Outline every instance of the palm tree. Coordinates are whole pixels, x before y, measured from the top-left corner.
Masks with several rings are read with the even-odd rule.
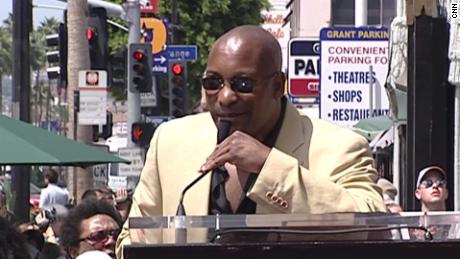
[[[3,24],[0,28],[0,58],[1,62],[0,63],[0,114],[2,113],[3,103],[3,98],[2,100],[3,92],[3,88],[2,81],[3,75],[11,75],[12,71],[12,14],[10,14],[8,19],[4,20]]]
[[[43,69],[46,69],[46,36],[51,34],[56,33],[56,29],[58,28],[59,22],[54,18],[47,18],[43,21],[40,24],[36,30],[32,32],[31,37],[31,43],[30,47],[31,57],[31,64],[32,70],[35,74],[35,85],[33,105],[35,117],[35,122],[39,122],[43,120],[43,101],[50,93],[51,89],[48,87],[41,87],[44,83],[40,79],[40,74]],[[49,103],[49,99],[46,103],[45,109],[48,109]]]
[[[67,18],[68,38],[68,78],[67,95],[69,114],[69,119],[68,136],[74,136],[73,124],[75,115],[73,111],[74,103],[74,90],[78,90],[78,71],[88,69],[90,66],[89,51],[88,43],[85,34],[87,26],[86,14],[87,12],[87,0],[74,0],[67,3],[68,14]],[[72,183],[70,190],[73,192],[74,199],[78,200],[82,193],[87,189],[92,188],[93,180],[92,173],[80,168],[74,168],[73,174],[69,175],[69,183]],[[78,141],[85,143],[92,143],[92,126],[78,126],[77,134],[76,136]]]

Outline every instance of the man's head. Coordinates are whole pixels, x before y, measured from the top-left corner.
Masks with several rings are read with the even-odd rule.
[[[398,192],[397,188],[388,180],[384,178],[380,178],[377,182],[378,185],[382,188],[382,192],[384,200],[384,202],[389,212],[394,213],[400,213],[402,210],[401,206],[397,203],[395,199]]]
[[[50,183],[55,184],[58,182],[58,178],[59,176],[57,172],[53,169],[50,168],[46,170],[44,174],[44,178],[46,183]]]
[[[66,221],[62,225],[62,233],[61,238],[62,244],[71,258],[75,258],[79,255],[87,251],[98,250],[105,252],[114,258],[115,242],[120,231],[122,223],[121,218],[113,206],[104,201],[94,199],[90,199],[84,201],[75,207],[70,211]]]
[[[206,103],[216,125],[220,119],[230,120],[232,124],[231,132],[238,130],[245,132],[261,140],[268,134],[276,123],[281,109],[281,98],[284,93],[284,85],[285,77],[281,70],[282,60],[281,48],[278,42],[269,32],[258,26],[246,25],[234,28],[219,38],[214,44],[209,54],[207,66],[202,82],[206,99]]]
[[[112,190],[106,187],[100,187],[102,188],[89,189],[84,192],[81,198],[81,200],[95,199],[99,200],[103,200],[114,206],[116,205],[114,197],[114,194]]]
[[[421,203],[423,211],[434,211],[445,210],[445,202],[448,197],[448,191],[446,187],[447,183],[447,177],[445,171],[441,167],[437,166],[428,166],[421,170],[419,173],[417,181],[417,188],[415,192],[416,197]]]

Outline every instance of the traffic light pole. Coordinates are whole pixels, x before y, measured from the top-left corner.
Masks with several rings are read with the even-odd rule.
[[[139,0],[130,0],[125,3],[124,6],[126,14],[126,18],[129,23],[129,31],[128,44],[133,43],[138,43],[140,39],[140,15]],[[127,94],[128,106],[127,116],[128,132],[128,136],[132,136],[131,135],[131,125],[135,122],[140,121],[140,95],[139,91],[130,92],[132,82],[127,79],[128,88]],[[127,147],[132,147],[136,146],[134,142],[128,137]],[[131,73],[131,69],[127,69],[127,73]],[[128,78],[130,78],[130,74],[128,74]]]
[[[32,28],[32,6],[30,1],[22,0],[13,1],[13,65],[13,116],[16,118],[26,122],[30,122],[30,61],[29,54],[30,50],[29,35]],[[12,167],[12,190],[14,190],[14,204],[13,211],[18,219],[19,223],[29,222],[29,198],[30,166],[24,165],[17,165]]]

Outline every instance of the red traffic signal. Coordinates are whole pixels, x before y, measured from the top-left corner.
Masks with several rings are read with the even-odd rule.
[[[140,146],[144,146],[148,145],[151,139],[156,128],[156,125],[151,123],[140,122],[136,122],[132,124],[131,131],[131,137],[132,141]]]
[[[152,92],[152,86],[153,82],[152,75],[152,62],[153,60],[151,50],[152,49],[151,44],[139,43],[130,43],[128,50],[129,51],[128,58],[128,84],[130,92]]]
[[[184,68],[181,64],[177,63],[175,63],[171,66],[171,70],[173,74],[177,76],[182,74],[184,70]]]
[[[92,27],[88,27],[86,32],[86,36],[88,41],[92,41],[95,37],[95,29]]]
[[[143,51],[139,50],[135,51],[133,53],[133,58],[137,60],[139,62],[140,62],[144,59],[145,55],[145,53]]]

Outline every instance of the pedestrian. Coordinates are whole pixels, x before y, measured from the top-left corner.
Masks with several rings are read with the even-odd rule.
[[[41,190],[39,206],[42,209],[49,205],[55,204],[59,204],[63,206],[68,205],[69,199],[69,193],[67,189],[58,186],[58,173],[54,169],[50,168],[45,171],[44,175],[44,179],[47,186]]]

